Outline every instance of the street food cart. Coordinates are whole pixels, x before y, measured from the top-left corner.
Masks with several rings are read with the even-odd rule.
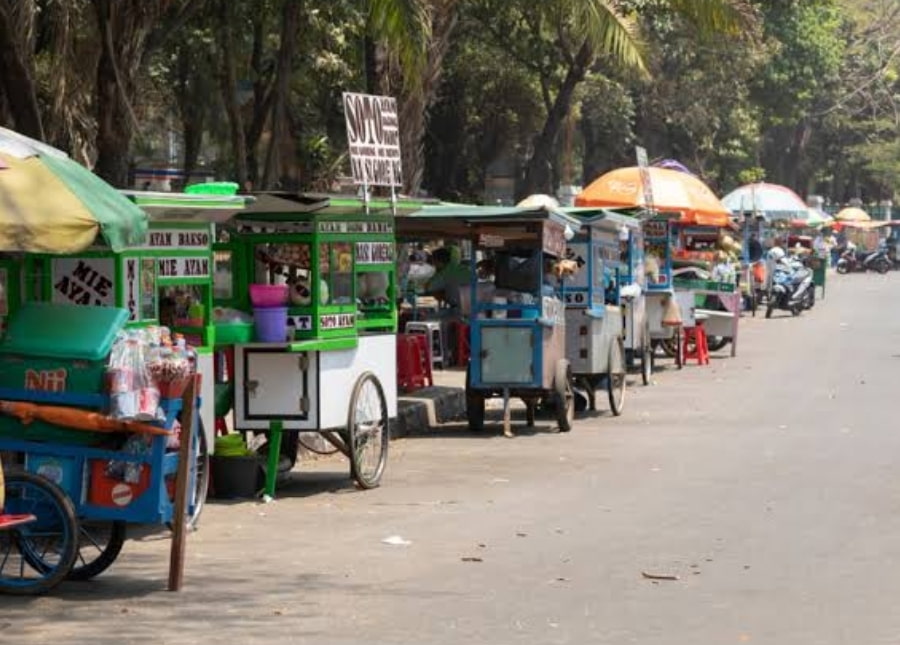
[[[197,399],[212,402],[211,272],[213,232],[209,221],[191,219],[191,214],[216,208],[230,213],[242,207],[245,199],[142,194],[131,198],[158,212],[142,242],[115,251],[100,243],[74,255],[22,254],[0,256],[0,290],[5,296],[0,307],[5,329],[0,352],[0,449],[27,471],[53,482],[68,503],[58,505],[51,494],[48,508],[66,511],[55,520],[39,519],[26,530],[40,530],[52,537],[54,553],[68,548],[67,514],[75,517],[75,562],[34,550],[18,549],[18,562],[33,574],[11,583],[0,570],[0,588],[7,582],[17,590],[44,591],[61,578],[86,579],[98,575],[115,561],[124,543],[127,523],[172,523],[175,508],[174,488],[181,423],[185,422],[182,397],[188,381],[198,374]],[[197,520],[207,495],[211,416],[195,410],[189,449],[190,524]],[[28,507],[27,496],[19,495],[13,505]],[[153,379],[140,385],[144,367]],[[129,360],[116,363],[127,349]]]
[[[420,208],[421,202],[362,201],[355,198],[314,195],[260,194],[255,204],[218,229],[219,242],[216,246],[217,306],[254,313],[255,328],[239,339],[230,324],[222,321],[217,328],[219,348],[230,354],[228,382],[235,430],[267,436],[266,493],[273,496],[280,462],[292,466],[297,458],[298,433],[317,433],[349,459],[351,476],[361,488],[378,487],[387,463],[390,421],[397,413],[396,327],[397,323],[397,292],[395,245],[395,212]],[[225,333],[229,342],[221,342]]]
[[[618,417],[624,409],[626,382],[624,315],[621,305],[620,287],[626,267],[620,241],[620,231],[623,227],[636,226],[633,218],[603,209],[575,208],[566,211],[581,220],[583,226],[567,246],[566,257],[576,262],[579,269],[566,283],[565,297],[566,307],[566,352],[576,384],[587,392],[589,409],[596,410],[596,388],[603,386],[607,391],[610,409]]]
[[[617,287],[619,291],[619,303],[623,310],[625,326],[625,343],[626,365],[632,368],[639,362],[643,385],[650,385],[653,368],[653,354],[652,339],[648,314],[648,287],[644,234],[639,220],[628,218],[622,220],[618,233],[622,259],[624,264]]]
[[[557,270],[566,253],[566,241],[581,225],[579,220],[560,211],[543,207],[478,207],[445,205],[429,207],[397,220],[400,239],[441,239],[466,240],[472,245],[473,257],[491,265],[492,281],[481,281],[473,261],[465,315],[469,315],[469,336],[471,351],[466,380],[468,426],[475,431],[483,429],[486,399],[502,397],[504,403],[503,426],[505,435],[511,436],[510,398],[521,398],[526,404],[528,425],[532,425],[538,402],[543,401],[552,405],[560,431],[570,431],[573,425],[575,404],[571,366],[566,357],[565,279],[559,280]]]
[[[671,218],[660,214],[643,220],[642,224],[645,249],[647,316],[650,333],[653,344],[662,348],[667,356],[675,359],[676,366],[680,369],[683,364],[681,341],[681,325],[664,324],[667,306],[673,298],[678,302],[681,319],[689,312],[675,291],[673,284],[673,252],[676,244],[672,238],[677,233]]]

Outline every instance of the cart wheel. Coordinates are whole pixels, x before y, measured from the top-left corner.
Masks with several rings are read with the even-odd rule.
[[[81,521],[79,529],[79,546],[75,564],[69,574],[67,579],[80,581],[88,580],[102,573],[114,563],[121,551],[125,542],[127,525],[125,521],[103,522],[89,522]]]
[[[620,338],[611,344],[608,366],[607,380],[607,391],[610,408],[614,416],[620,416],[624,408],[626,389],[626,372],[624,360],[624,341]]]
[[[79,521],[79,536],[76,559],[66,579],[76,581],[88,580],[100,574],[115,562],[124,544],[126,533],[126,522],[122,521],[105,522],[101,521]],[[37,571],[46,572],[53,569],[52,562],[43,561],[44,554],[29,551],[22,551],[26,562]]]
[[[198,443],[194,473],[194,491],[189,503],[186,526],[190,531],[196,529],[208,495],[211,465],[207,439],[202,420],[198,418]],[[168,530],[173,530],[172,522],[167,522]]]
[[[14,514],[29,514],[35,516],[37,520],[6,531],[0,531],[0,592],[18,595],[33,595],[45,593],[59,584],[71,571],[78,552],[77,537],[79,530],[73,504],[64,492],[55,484],[40,476],[25,472],[13,472],[6,475],[6,503],[4,512]],[[45,566],[32,567],[29,562],[38,562]]]
[[[370,372],[365,372],[360,376],[355,385],[350,400],[347,427],[350,455],[351,475],[362,489],[371,489],[378,486],[386,465],[389,440],[389,423],[387,403],[381,384],[375,375]]]
[[[571,430],[574,424],[575,404],[575,397],[572,382],[571,369],[568,361],[563,359],[556,363],[554,378],[554,404],[557,416],[557,420],[560,431],[567,432]]]
[[[471,389],[471,362],[467,368],[466,377],[466,410],[469,430],[475,432],[483,431],[484,427],[485,411],[485,400],[482,395]]]
[[[206,501],[209,487],[210,473],[210,458],[208,442],[204,426],[201,419],[198,423],[198,449],[196,458],[195,475],[194,503],[191,507],[187,523],[188,528],[195,530]]]

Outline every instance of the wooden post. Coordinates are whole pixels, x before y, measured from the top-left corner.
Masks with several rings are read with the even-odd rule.
[[[182,398],[181,428],[178,464],[176,474],[174,513],[172,520],[173,536],[170,554],[170,564],[168,584],[168,591],[179,591],[183,585],[184,560],[186,541],[186,516],[188,501],[191,466],[194,442],[193,438],[196,425],[195,420],[196,405],[197,375],[190,380]]]

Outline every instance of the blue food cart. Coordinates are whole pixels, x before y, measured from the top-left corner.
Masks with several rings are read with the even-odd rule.
[[[505,436],[512,436],[510,400],[517,397],[525,402],[527,425],[533,425],[538,404],[553,410],[559,429],[568,432],[574,423],[575,400],[571,365],[566,356],[566,318],[565,307],[566,279],[558,279],[560,263],[565,257],[567,240],[582,226],[580,220],[557,209],[541,207],[480,207],[444,205],[425,208],[397,221],[399,238],[408,240],[421,239],[465,240],[471,244],[473,259],[489,267],[492,279],[481,279],[474,260],[471,265],[471,278],[463,314],[468,316],[471,357],[467,367],[466,392],[468,424],[473,431],[484,427],[486,400],[499,397],[503,399],[503,427]]]

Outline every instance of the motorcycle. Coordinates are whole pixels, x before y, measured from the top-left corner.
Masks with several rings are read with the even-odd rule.
[[[772,280],[767,300],[766,319],[771,318],[772,314],[775,309],[790,311],[793,316],[799,316],[803,310],[812,308],[815,303],[815,296],[812,271],[800,263],[785,259],[776,263],[772,275]]]
[[[877,271],[880,274],[885,274],[890,270],[893,264],[886,250],[882,249],[870,252],[857,252],[851,249],[846,249],[841,255],[836,265],[836,271],[841,274],[846,274],[851,272],[860,271],[864,272],[871,270]]]

